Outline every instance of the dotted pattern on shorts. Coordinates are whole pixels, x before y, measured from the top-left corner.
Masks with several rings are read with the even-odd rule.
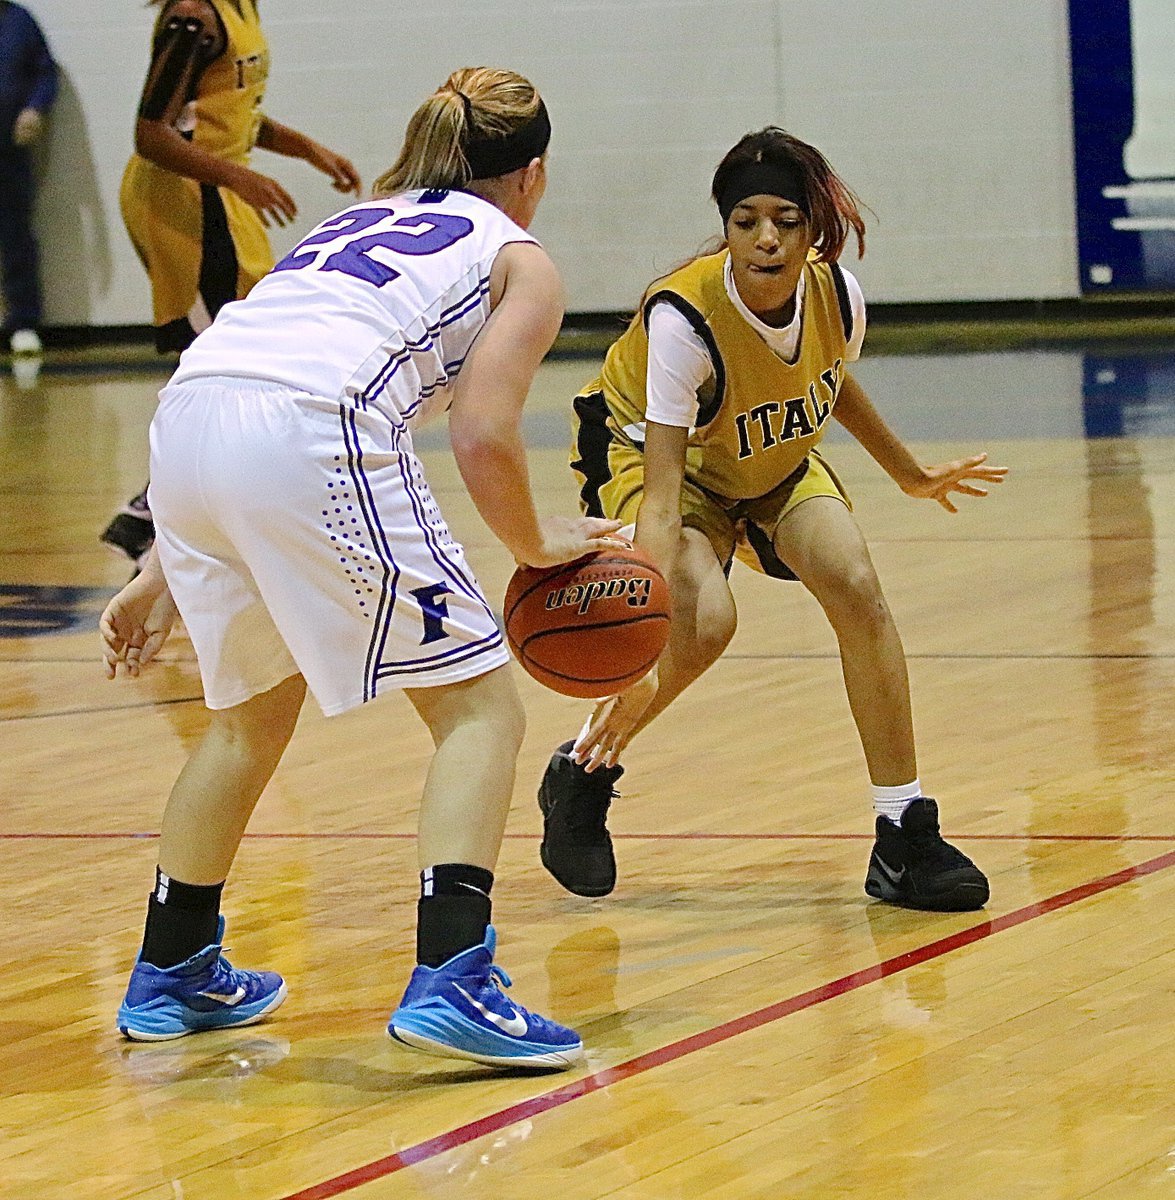
[[[336,465],[335,476],[327,482],[328,507],[322,510],[326,532],[357,598],[358,607],[365,619],[371,619],[372,611],[367,598],[375,595],[375,583],[378,564],[367,538],[367,532],[360,520],[359,508],[350,479],[343,477],[343,468]],[[337,454],[334,459],[337,465],[343,459]]]

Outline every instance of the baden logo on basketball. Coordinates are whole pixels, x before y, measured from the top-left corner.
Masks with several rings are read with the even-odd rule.
[[[508,585],[503,606],[503,622],[509,644],[521,665],[532,677],[558,693],[585,699],[616,694],[643,676],[662,653],[670,632],[670,589],[654,562],[639,548],[617,545],[552,568],[518,567]]]
[[[650,599],[652,579],[647,576],[639,577],[634,576],[553,589],[547,593],[544,608],[550,612],[563,607],[577,607],[579,614],[586,614],[594,601],[601,599],[615,599],[623,596],[627,605],[633,608],[646,608]]]

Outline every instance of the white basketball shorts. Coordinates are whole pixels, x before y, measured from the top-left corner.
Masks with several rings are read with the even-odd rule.
[[[393,428],[386,418],[273,382],[211,376],[164,388],[151,429],[151,500],[162,567],[197,654],[207,705],[215,709],[234,706],[300,672],[326,715],[341,713],[390,689],[439,686],[480,675],[509,661],[495,618],[427,486],[407,430]]]

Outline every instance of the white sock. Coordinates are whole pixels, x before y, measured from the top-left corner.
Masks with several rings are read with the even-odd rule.
[[[902,816],[909,804],[922,797],[920,782],[916,777],[912,782],[902,785],[884,787],[871,784],[873,807],[876,814],[887,818],[895,824],[899,824]]]
[[[592,721],[593,713],[589,712],[580,731],[576,737],[572,749],[572,755],[579,751],[580,745],[586,737],[591,727]]]

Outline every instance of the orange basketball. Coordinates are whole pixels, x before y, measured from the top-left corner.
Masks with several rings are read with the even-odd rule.
[[[560,694],[582,698],[597,698],[617,693],[642,677],[656,661],[668,641],[670,622],[669,586],[655,566],[639,549],[617,546],[553,568],[519,567],[508,584],[504,605],[504,619],[508,642],[521,665],[535,679]]]

